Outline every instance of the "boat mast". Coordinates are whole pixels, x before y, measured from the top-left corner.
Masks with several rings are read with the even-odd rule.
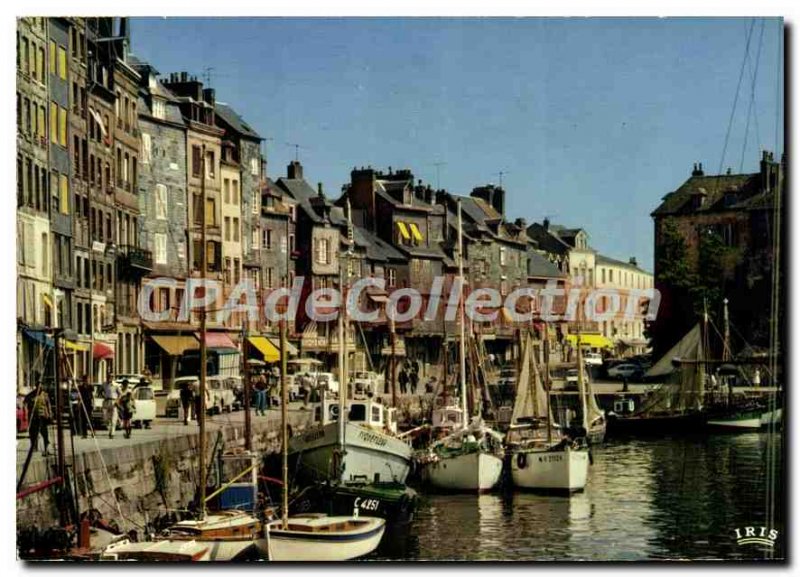
[[[201,519],[205,518],[206,510],[206,468],[205,415],[206,408],[205,399],[207,369],[206,362],[207,353],[206,336],[206,310],[205,304],[200,312],[200,359],[199,414],[197,415],[199,427],[199,502]],[[201,253],[202,257],[201,266],[201,278],[205,284],[207,273],[206,210],[207,205],[205,184],[206,176],[206,150],[204,144],[202,148],[201,173]],[[204,298],[206,293],[204,287]]]
[[[722,360],[727,361],[731,360],[730,337],[729,315],[728,306],[728,298],[723,298],[723,318],[724,326]],[[729,406],[733,400],[733,383],[731,378],[726,376],[726,381]]]
[[[285,531],[288,527],[288,517],[289,513],[288,496],[288,423],[288,388],[286,384],[287,360],[286,329],[286,317],[288,310],[281,317],[279,321],[280,345],[280,361],[281,365],[280,374],[281,400],[282,445],[282,526]],[[288,287],[288,276],[283,284]]]
[[[345,450],[345,429],[344,418],[346,403],[345,404],[346,390],[343,388],[346,387],[345,346],[344,311],[346,307],[344,291],[344,283],[343,262],[347,255],[342,255],[339,261],[339,286],[341,291],[339,313],[337,317],[338,356],[339,378],[338,405],[338,420],[337,425],[338,435],[338,447],[339,459],[338,470],[333,473],[341,478],[342,469],[341,462],[343,458]]]
[[[545,365],[545,387],[547,414],[547,440],[549,446],[552,442],[551,409],[551,397],[550,393],[551,389],[549,359],[549,331],[546,323],[545,322],[544,329],[545,336],[543,340],[543,350],[544,356],[543,360]]]
[[[584,373],[582,349],[581,336],[580,328],[577,335],[577,345],[578,383],[582,414],[582,424],[586,434],[588,435],[588,420],[587,409],[586,388],[584,380]]]
[[[459,198],[457,201],[457,244],[459,291],[459,348],[461,408],[462,410],[462,424],[465,429],[468,425],[466,382],[465,333],[464,304],[464,284],[462,244],[462,223],[461,202]]]

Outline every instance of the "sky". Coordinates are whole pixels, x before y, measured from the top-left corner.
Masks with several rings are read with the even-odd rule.
[[[417,179],[457,194],[467,194],[478,185],[501,182],[506,190],[506,220],[525,218],[529,223],[549,217],[552,222],[588,230],[591,246],[609,257],[625,260],[633,256],[649,271],[653,261],[653,225],[650,215],[665,194],[679,187],[690,175],[693,163],[702,161],[706,174],[757,171],[761,148],[783,153],[783,50],[780,19],[707,18],[657,19],[429,18],[425,19],[257,18],[134,18],[131,25],[132,52],[165,75],[183,70],[202,78],[208,73],[218,100],[232,105],[264,138],[270,178],[281,177],[297,152],[311,186],[320,181],[329,197],[337,198],[353,167],[410,168]]]

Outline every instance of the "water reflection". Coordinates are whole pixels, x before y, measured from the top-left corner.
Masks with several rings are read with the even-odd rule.
[[[458,560],[588,560],[695,559],[764,559],[765,551],[753,546],[745,547],[736,545],[734,528],[765,523],[766,434],[745,434],[613,443],[594,451],[594,461],[586,491],[571,497],[548,496],[520,492],[486,495],[429,495],[422,498],[416,520],[403,536],[396,536],[389,547],[381,547],[378,557],[385,559]],[[775,557],[782,557],[780,546],[776,546]],[[779,513],[777,525],[782,530],[782,518]]]

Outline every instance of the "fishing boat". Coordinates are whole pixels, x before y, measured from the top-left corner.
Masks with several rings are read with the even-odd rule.
[[[461,425],[442,438],[435,441],[421,457],[420,461],[424,467],[422,473],[423,480],[438,490],[484,492],[493,489],[498,483],[501,477],[503,465],[502,436],[486,425],[479,414],[469,423],[468,418],[466,378],[465,328],[463,293],[459,303],[459,357],[460,401],[459,414],[461,418]],[[460,287],[464,287],[461,204],[457,203],[457,257]],[[452,407],[444,407],[444,411],[440,413],[440,419],[447,417],[448,412],[453,414]]]
[[[210,561],[209,545],[205,543],[201,544],[194,540],[183,542],[161,541],[142,543],[134,543],[129,541],[114,543],[107,548],[98,559],[101,561],[135,561],[158,562],[185,562]]]
[[[310,512],[321,512],[334,516],[346,515],[358,511],[359,515],[377,516],[386,520],[388,525],[396,526],[409,524],[413,521],[418,499],[417,491],[401,483],[391,482],[368,483],[364,482],[351,482],[349,483],[319,483],[309,486],[293,499],[289,513],[300,515]]]
[[[514,486],[523,489],[571,493],[584,490],[587,481],[590,458],[588,448],[584,438],[572,439],[561,434],[561,429],[553,425],[549,396],[549,392],[545,391],[538,366],[534,358],[529,334],[525,334],[522,339],[517,391],[511,425],[505,438],[510,462],[511,478]],[[579,384],[579,391],[584,404],[583,384]]]
[[[704,410],[705,388],[705,377],[701,361],[705,358],[704,353],[701,324],[697,323],[691,330],[647,371],[645,378],[662,378],[666,381],[645,396],[638,409],[628,414],[619,414],[612,412],[608,414],[608,435],[643,435],[698,432],[704,429],[706,421],[706,414]]]

